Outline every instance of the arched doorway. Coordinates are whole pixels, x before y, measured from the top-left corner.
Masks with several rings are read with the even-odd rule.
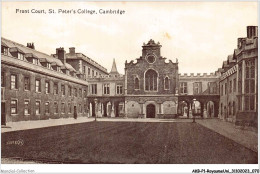
[[[148,106],[147,104],[146,111],[146,118],[155,118],[155,105],[151,104],[149,104]]]

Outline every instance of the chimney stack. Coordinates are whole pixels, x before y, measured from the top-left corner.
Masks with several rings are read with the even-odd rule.
[[[256,26],[247,26],[247,38],[251,38],[259,36],[258,35],[258,27]]]
[[[66,59],[65,54],[66,53],[64,49],[65,48],[60,47],[62,48],[57,48],[56,51],[56,53],[58,57],[58,59],[60,59],[64,65],[66,63]]]
[[[75,54],[75,47],[70,47],[69,50],[70,55],[71,54]]]
[[[27,43],[27,47],[32,49],[36,49],[35,48],[33,41],[32,43]]]

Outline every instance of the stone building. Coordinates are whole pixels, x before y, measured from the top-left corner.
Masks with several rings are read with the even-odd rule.
[[[219,70],[214,73],[207,74],[207,73],[202,74],[198,74],[194,75],[192,72],[190,75],[185,74],[181,75],[180,73],[179,78],[179,91],[178,102],[179,100],[178,115],[179,115],[183,117],[188,117],[197,116],[207,118],[213,117],[217,117],[218,116],[219,94],[219,87],[218,83],[220,75],[220,74]]]
[[[103,75],[96,77],[90,78],[88,79],[89,85],[89,93],[88,97],[89,103],[89,116],[106,117],[121,117],[125,116],[124,113],[124,94],[125,82],[124,75],[118,73],[116,66],[115,59],[114,59],[111,71],[108,75]]]
[[[237,47],[232,54],[228,56],[227,60],[223,62],[222,71],[219,84],[220,86],[220,109],[219,118],[232,122],[240,123],[238,122],[244,122],[253,125],[257,125],[258,100],[257,98],[258,82],[257,78],[258,66],[258,26],[247,26],[247,37],[242,38],[238,38],[237,43]]]
[[[88,84],[86,80],[84,80],[82,73],[66,62],[65,52],[63,48],[56,49],[57,56],[55,57],[46,54],[35,50],[34,44],[30,43],[25,46],[7,39],[3,38],[1,40],[1,114],[2,126],[7,122],[46,119],[53,118],[51,119],[70,117],[87,116],[87,100]],[[97,66],[94,63],[93,66]],[[102,68],[100,71],[104,71]]]
[[[172,118],[177,115],[178,95],[178,62],[174,63],[170,60],[166,64],[166,58],[161,56],[161,47],[160,43],[155,43],[152,39],[146,44],[142,45],[142,56],[135,61],[137,62],[132,61],[128,63],[125,63],[125,110],[127,117],[136,118],[136,117],[153,118],[162,118],[167,117]]]

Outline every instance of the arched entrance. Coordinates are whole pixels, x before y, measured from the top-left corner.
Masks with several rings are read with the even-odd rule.
[[[151,104],[149,104],[148,106],[147,104],[146,111],[146,118],[155,118],[155,105]]]

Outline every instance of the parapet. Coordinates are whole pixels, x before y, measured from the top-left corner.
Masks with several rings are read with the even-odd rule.
[[[202,73],[204,74],[199,73],[193,74],[195,73],[186,74],[188,73],[180,74],[179,73],[179,77],[182,78],[188,78],[192,77],[197,78],[218,78],[219,77],[219,73],[216,71],[214,74],[213,72],[208,74],[209,73]]]

